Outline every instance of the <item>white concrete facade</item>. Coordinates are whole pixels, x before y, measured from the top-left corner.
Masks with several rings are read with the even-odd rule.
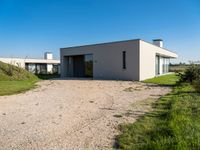
[[[33,65],[38,65],[36,64],[40,65],[38,64],[45,66],[46,70],[47,75],[48,74],[52,74],[54,72],[53,68],[54,70],[54,65],[60,65],[60,60],[54,60],[53,57],[52,53],[45,53],[45,59],[37,59],[23,58],[25,59],[21,58],[0,58],[0,62],[1,60],[2,62],[17,66],[18,67],[20,67],[26,69],[30,71],[29,69],[30,67],[28,66],[29,64],[33,66]],[[58,73],[60,74],[60,66],[58,69]],[[36,66],[34,67],[37,68]],[[46,55],[47,54],[49,55]]]
[[[17,58],[0,58],[0,61],[5,63],[17,66],[23,68],[25,68],[25,59]]]
[[[50,52],[46,52],[44,55],[44,59],[51,60],[53,59],[53,54]]]
[[[163,48],[163,41],[160,39],[155,39],[154,41],[153,39],[153,44],[159,47]]]
[[[132,40],[115,42],[89,45],[65,48],[60,48],[61,68],[61,77],[74,77],[74,70],[78,70],[74,65],[78,63],[77,67],[81,68],[81,61],[78,62],[76,56],[80,56],[92,55],[93,59],[92,72],[93,70],[93,79],[104,79],[127,80],[134,80],[139,81],[154,77],[158,74],[156,74],[156,56],[159,56],[160,59],[159,64],[160,70],[159,74],[162,74],[163,67],[162,58],[168,60],[165,58],[177,58],[177,54],[163,48],[144,41],[139,39],[135,39],[137,40]]]
[[[160,56],[160,61],[161,61],[159,66],[160,70],[160,75],[163,74],[161,70],[163,70],[163,58],[176,58],[179,56],[175,53],[170,51],[152,44],[144,41],[143,40],[139,40],[140,44],[140,50],[139,48],[140,54],[140,64],[139,62],[140,70],[140,80],[143,80],[157,76],[156,75],[156,70],[155,63],[156,55],[159,56]]]

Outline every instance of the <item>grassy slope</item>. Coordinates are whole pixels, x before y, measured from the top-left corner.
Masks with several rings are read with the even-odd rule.
[[[153,105],[154,111],[147,114],[141,118],[136,122],[132,124],[127,124],[119,126],[121,130],[121,134],[117,138],[117,143],[121,149],[128,149],[132,150],[137,149],[160,149],[169,150],[167,149],[173,150],[178,149],[182,150],[195,149],[200,149],[200,115],[200,94],[195,92],[191,85],[185,83],[180,85],[176,85],[171,93],[161,98],[155,103]],[[152,80],[158,79],[156,83],[163,84],[162,80],[158,78]]]
[[[0,95],[8,95],[17,93],[25,91],[30,89],[34,87],[36,82],[37,82],[38,78],[34,75],[23,69],[10,65],[0,62]]]

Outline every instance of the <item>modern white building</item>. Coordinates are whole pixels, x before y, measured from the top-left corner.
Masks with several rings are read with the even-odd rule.
[[[21,58],[0,58],[0,62],[1,61],[5,63],[11,64],[25,69],[33,73],[38,74],[60,74],[60,60],[53,59],[53,54],[49,52],[46,52],[44,55],[44,59],[39,59]]]
[[[136,40],[131,40],[114,42],[97,44],[82,46],[63,48],[60,49],[61,67],[61,77],[91,77],[95,79],[105,79],[128,80],[134,80],[139,81],[154,77],[160,75],[168,73],[169,69],[169,65],[170,59],[178,57],[177,54],[164,48],[163,47],[163,41],[160,39],[153,40],[152,43],[144,41],[140,39],[134,39]]]

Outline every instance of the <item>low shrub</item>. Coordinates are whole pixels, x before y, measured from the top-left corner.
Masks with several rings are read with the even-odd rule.
[[[200,92],[200,76],[195,80],[194,80],[192,84],[196,91],[199,92]]]
[[[199,77],[200,73],[200,65],[195,65],[193,64],[191,65],[185,70],[183,74],[181,73],[179,74],[180,78],[180,81],[183,82],[188,82],[192,83],[193,81],[198,79],[200,76]]]
[[[180,82],[189,82],[194,88],[197,92],[200,92],[200,65],[198,64],[192,64],[183,72],[185,73],[179,73],[180,78]]]

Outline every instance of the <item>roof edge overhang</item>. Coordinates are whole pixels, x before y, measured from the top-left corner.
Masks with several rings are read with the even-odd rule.
[[[179,57],[178,56],[176,53],[169,52],[172,54],[166,54],[160,53],[156,53],[156,55],[163,57],[171,58],[175,59]]]

